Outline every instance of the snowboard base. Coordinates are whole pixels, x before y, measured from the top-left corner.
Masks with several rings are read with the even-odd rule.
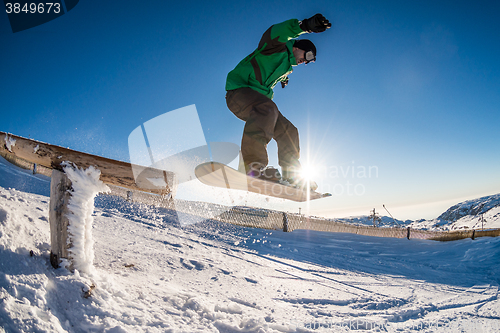
[[[259,194],[301,202],[318,199],[331,196],[331,194],[305,190],[291,186],[283,185],[283,184],[250,177],[224,164],[216,162],[207,162],[197,166],[195,170],[196,176],[203,184],[216,187],[248,191]]]

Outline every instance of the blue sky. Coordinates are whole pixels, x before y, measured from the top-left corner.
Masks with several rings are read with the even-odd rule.
[[[13,34],[6,15],[0,15],[1,130],[82,151],[120,160],[128,160],[128,135],[141,124],[169,111],[195,103],[207,142],[240,142],[243,125],[226,107],[224,86],[227,73],[244,57],[254,50],[263,32],[271,25],[292,18],[303,19],[322,12],[334,25],[326,33],[305,35],[317,45],[317,63],[297,66],[286,89],[276,88],[274,99],[283,114],[300,129],[303,164],[308,159],[322,171],[316,176],[321,190],[334,192],[334,197],[311,203],[311,213],[325,216],[341,216],[352,214],[368,214],[371,208],[383,212],[383,203],[396,218],[434,218],[457,201],[500,192],[500,130],[500,38],[499,5],[492,1],[212,1],[146,1],[94,2],[80,1],[73,10],[51,22]],[[269,145],[270,164],[277,166],[275,143]],[[290,204],[290,211],[298,208]]]

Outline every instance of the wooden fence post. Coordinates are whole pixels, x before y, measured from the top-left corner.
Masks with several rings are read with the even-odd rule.
[[[49,223],[50,223],[51,247],[50,262],[54,268],[58,268],[61,261],[61,259],[69,259],[68,254],[68,249],[70,246],[68,243],[68,228],[69,222],[67,217],[68,211],[68,204],[71,197],[71,193],[72,185],[71,181],[64,172],[53,170],[51,177]]]

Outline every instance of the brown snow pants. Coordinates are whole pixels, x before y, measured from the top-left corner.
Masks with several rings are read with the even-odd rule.
[[[250,88],[241,88],[228,91],[226,95],[226,102],[228,107],[237,117],[245,122],[244,130],[241,145],[241,151],[246,171],[267,166],[268,162],[267,145],[273,138],[277,143],[279,165],[283,168],[300,168],[299,160],[300,154],[298,129],[291,122],[282,115],[273,101],[264,95]]]

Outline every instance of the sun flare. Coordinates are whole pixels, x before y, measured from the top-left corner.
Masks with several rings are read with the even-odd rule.
[[[301,169],[301,173],[300,174],[301,178],[305,179],[306,180],[311,180],[315,179],[317,175],[316,168],[310,165],[303,165]]]

